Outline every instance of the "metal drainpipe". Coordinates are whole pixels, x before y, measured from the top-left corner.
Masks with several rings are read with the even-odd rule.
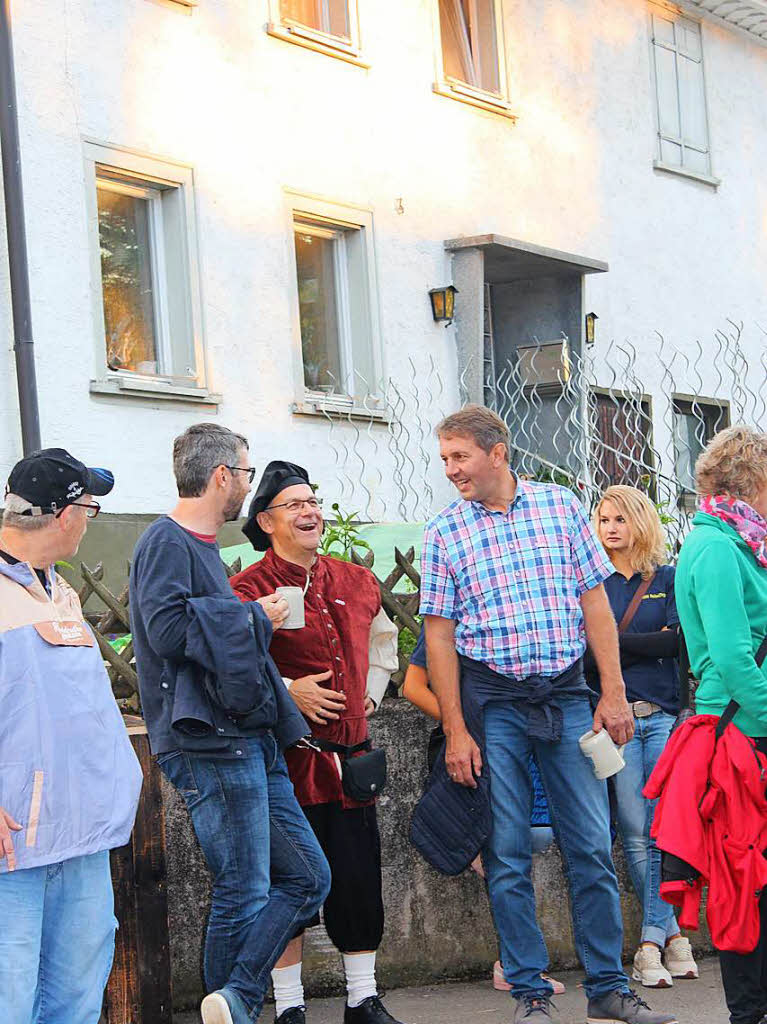
[[[39,414],[31,320],[31,311],[17,110],[11,29],[10,0],[0,0],[0,144],[2,152],[3,184],[13,320],[15,354],[23,450],[24,455],[41,448]]]

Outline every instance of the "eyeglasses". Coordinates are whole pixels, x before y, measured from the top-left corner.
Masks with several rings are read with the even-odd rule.
[[[101,509],[100,504],[95,502],[91,503],[85,503],[71,502],[69,505],[55,513],[55,518],[59,518],[64,512],[66,507],[70,507],[74,506],[79,507],[84,507],[87,511],[85,516],[89,519],[95,519],[98,515]]]
[[[234,466],[225,465],[225,468],[227,468],[234,472],[242,472],[248,474],[248,478],[249,484],[253,482],[256,472],[256,468],[253,467],[245,468]]]
[[[263,511],[272,510],[278,508],[284,507],[291,513],[297,513],[303,510],[303,506],[308,506],[310,511],[315,511],[321,509],[323,502],[322,498],[312,497],[308,499],[294,499],[290,501],[269,506]]]

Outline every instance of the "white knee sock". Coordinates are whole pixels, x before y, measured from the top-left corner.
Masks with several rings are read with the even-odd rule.
[[[275,1013],[278,1018],[287,1008],[304,1006],[304,992],[301,978],[302,964],[300,960],[297,964],[282,968],[276,968],[272,970],[271,975],[276,1006]]]
[[[351,1008],[357,1007],[368,997],[377,995],[375,975],[376,952],[370,953],[342,954],[347,988],[347,1005]]]

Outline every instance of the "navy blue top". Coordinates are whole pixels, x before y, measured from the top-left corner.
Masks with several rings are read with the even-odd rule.
[[[634,658],[631,663],[622,667],[628,701],[649,701],[657,704],[666,712],[676,715],[679,709],[679,685],[676,658]],[[674,591],[674,566],[665,565],[658,568],[654,579],[626,630],[624,635],[654,633],[666,627],[677,627],[679,623]],[[628,580],[619,572],[615,572],[604,585],[616,622],[620,622],[641,582],[641,576],[638,572]]]

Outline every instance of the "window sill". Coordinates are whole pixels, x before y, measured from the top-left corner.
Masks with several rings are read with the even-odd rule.
[[[130,398],[158,399],[211,406],[218,406],[222,400],[222,395],[210,392],[204,388],[198,388],[173,384],[162,380],[155,381],[144,378],[135,380],[123,377],[109,377],[98,380],[91,379],[89,387],[90,393],[119,396]]]
[[[684,168],[666,164],[657,160],[653,162],[653,168],[658,171],[675,175],[690,179],[709,186],[716,190],[721,184],[721,179],[696,172]]]
[[[316,398],[311,395],[306,395],[302,401],[294,402],[291,407],[292,414],[326,419],[343,420],[356,420],[386,424],[390,423],[391,419],[384,409],[367,409],[363,406],[356,406],[351,403],[343,404],[337,401],[333,402],[324,401],[320,396]]]
[[[515,124],[519,116],[512,110],[507,100],[479,91],[475,92],[468,87],[455,87],[447,82],[434,82],[433,91],[437,94],[499,115],[508,118]]]
[[[266,27],[267,33],[274,37],[324,54],[365,69],[369,69],[370,64],[362,60],[359,55],[359,51],[351,45],[347,46],[340,40],[336,44],[330,36],[326,40],[319,36],[315,36],[309,29],[305,34],[301,29],[273,23],[269,23]]]

